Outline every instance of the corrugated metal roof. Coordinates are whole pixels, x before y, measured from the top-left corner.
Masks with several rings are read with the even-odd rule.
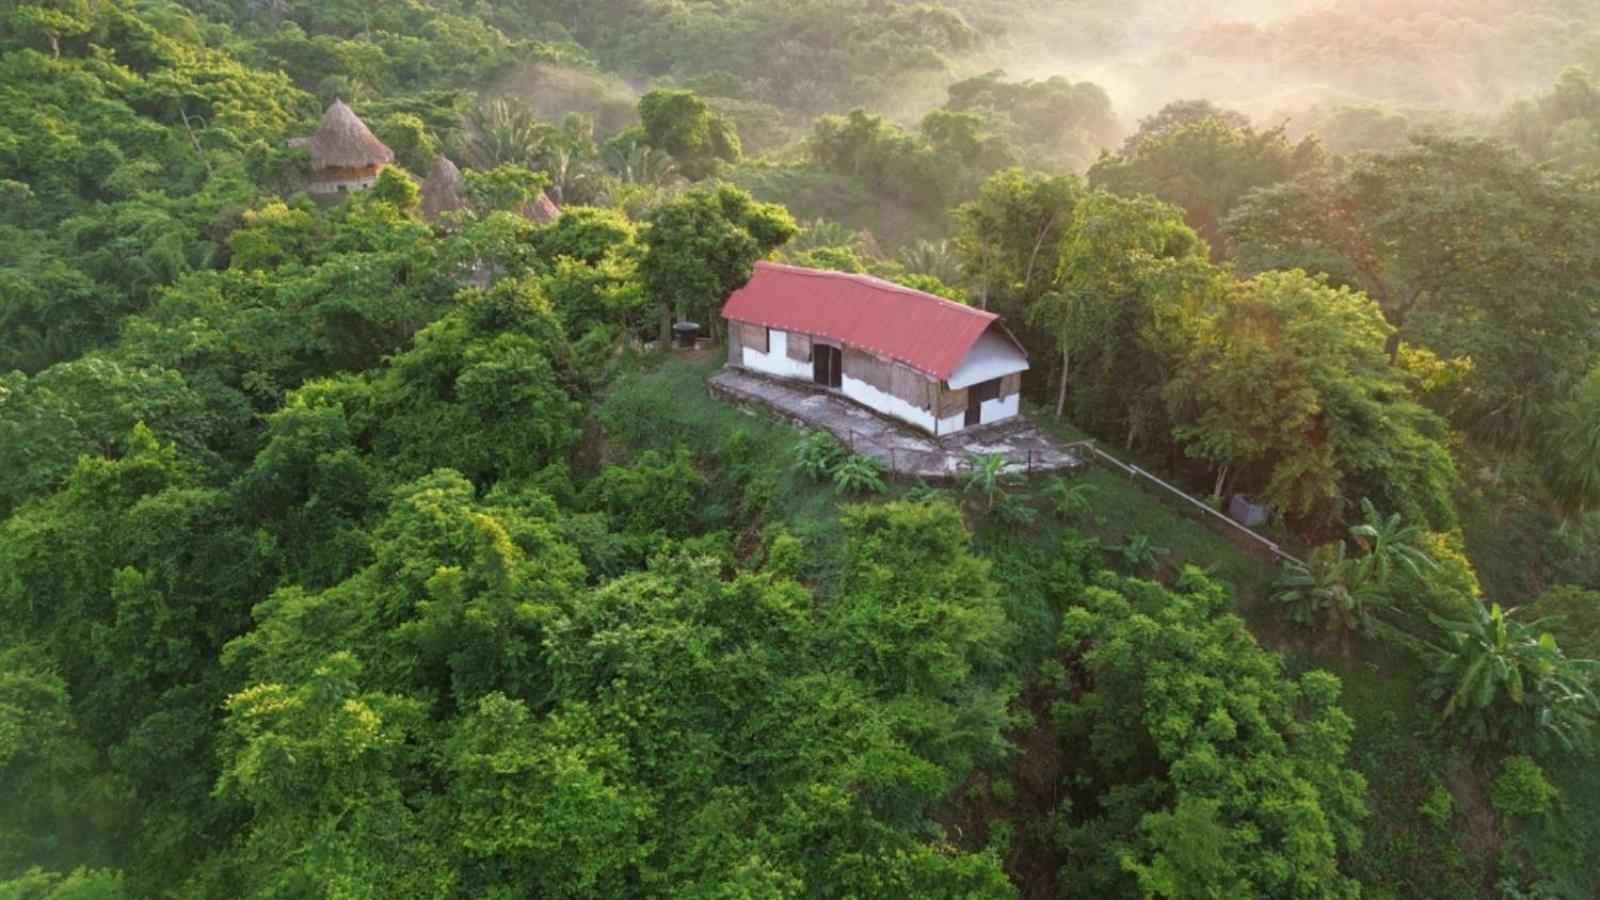
[[[723,318],[820,336],[887,356],[940,379],[947,379],[978,339],[999,317],[994,314],[869,276],[804,268],[769,262],[757,262],[754,278],[730,296],[722,311]]]

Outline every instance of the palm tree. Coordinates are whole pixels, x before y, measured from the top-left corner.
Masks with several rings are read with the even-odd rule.
[[[1543,455],[1544,482],[1563,516],[1562,529],[1566,528],[1569,520],[1600,508],[1600,366],[1582,380],[1567,400],[1557,405],[1553,415],[1554,426],[1546,440]]]
[[[1548,629],[1562,622],[1563,616],[1549,616],[1524,624],[1497,604],[1476,608],[1473,619],[1453,622],[1430,613],[1429,618],[1443,633],[1441,643],[1431,648],[1435,670],[1425,685],[1433,699],[1445,701],[1440,716],[1443,725],[1479,744],[1506,740],[1541,751],[1553,740],[1568,749],[1581,745],[1600,712],[1591,678],[1600,671],[1600,661],[1566,659]]]
[[[550,177],[552,198],[562,204],[580,204],[590,196],[591,174],[577,151],[570,146],[559,146],[551,150],[548,156],[546,170]]]
[[[836,221],[828,219],[817,219],[806,225],[798,236],[785,245],[785,251],[797,255],[816,249],[841,247],[860,251],[862,242],[860,233],[852,230]]]
[[[908,273],[932,276],[947,284],[958,284],[962,277],[960,262],[953,246],[948,240],[933,241],[920,238],[915,244],[901,249],[896,257]]]
[[[667,153],[637,141],[632,141],[619,145],[607,145],[601,153],[601,166],[622,184],[631,184],[649,187],[669,187],[681,180],[675,163]]]
[[[1058,520],[1065,521],[1088,511],[1091,507],[1090,495],[1097,489],[1094,484],[1083,482],[1069,484],[1067,480],[1058,475],[1053,475],[1047,481],[1042,493],[1052,500],[1054,512]]]
[[[505,98],[498,98],[472,107],[465,116],[468,134],[469,159],[476,167],[490,169],[503,164],[513,164],[535,169],[539,168],[539,158],[553,129],[538,122],[532,110],[514,105]]]

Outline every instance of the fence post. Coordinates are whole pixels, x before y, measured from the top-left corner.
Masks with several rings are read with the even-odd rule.
[[[889,448],[889,465],[891,476],[897,475],[898,474],[896,462],[896,451],[892,444]]]

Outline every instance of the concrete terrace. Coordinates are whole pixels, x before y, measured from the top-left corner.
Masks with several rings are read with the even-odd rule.
[[[878,415],[845,398],[801,383],[782,382],[734,368],[725,368],[706,379],[711,396],[745,407],[758,406],[803,426],[824,429],[856,453],[874,456],[897,476],[935,480],[952,479],[965,469],[966,454],[1000,454],[1007,459],[1006,471],[1034,474],[1069,469],[1083,464],[1080,456],[1024,416],[936,438]]]

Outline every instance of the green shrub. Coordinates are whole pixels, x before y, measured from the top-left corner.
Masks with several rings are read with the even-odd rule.
[[[1443,785],[1436,785],[1428,795],[1418,806],[1418,813],[1436,827],[1442,829],[1446,827],[1455,810],[1454,798]]]
[[[1495,809],[1502,817],[1507,819],[1525,817],[1541,814],[1549,810],[1556,791],[1547,780],[1541,767],[1529,756],[1516,755],[1506,758],[1502,772],[1490,785],[1490,800]]]
[[[840,462],[834,467],[832,475],[836,488],[843,494],[882,493],[887,489],[883,478],[884,464],[876,458],[864,455],[851,455]]]
[[[845,449],[829,433],[819,430],[806,432],[794,449],[794,468],[817,482],[833,477],[836,468],[845,461],[847,455]]]

